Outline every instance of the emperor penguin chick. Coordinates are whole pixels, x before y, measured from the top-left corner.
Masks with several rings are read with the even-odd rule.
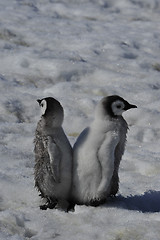
[[[34,151],[35,153],[35,169],[34,173],[35,179],[35,186],[38,190],[40,192],[40,196],[46,200],[46,205],[41,206],[41,209],[54,208],[54,207],[62,209],[66,211],[68,207],[71,190],[72,168],[72,149],[70,144],[63,130],[62,125],[64,114],[63,109],[61,105],[56,99],[49,97],[37,100],[41,108],[42,114],[41,118],[38,123],[35,134],[35,141],[34,139],[35,147]]]
[[[72,197],[74,202],[78,204],[83,204],[97,206],[102,203],[105,202],[107,197],[116,194],[119,188],[119,182],[118,171],[120,162],[125,148],[126,136],[128,127],[127,123],[122,116],[123,112],[131,108],[136,108],[137,106],[129,104],[126,100],[116,95],[105,97],[100,101],[96,107],[95,112],[95,116],[94,120],[91,125],[82,132],[78,138],[73,148],[73,176]]]

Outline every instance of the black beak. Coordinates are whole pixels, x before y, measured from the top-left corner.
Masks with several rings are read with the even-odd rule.
[[[137,108],[137,106],[135,105],[130,104],[130,108]]]
[[[130,104],[128,102],[128,105],[127,103],[124,109],[124,110],[128,110],[132,108],[137,108],[137,106],[136,105]]]
[[[137,106],[132,104],[128,104],[130,105],[129,108],[137,108]]]

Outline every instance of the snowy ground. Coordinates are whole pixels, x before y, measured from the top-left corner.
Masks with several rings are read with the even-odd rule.
[[[160,239],[160,84],[160,0],[71,0],[0,0],[0,139],[0,240],[21,240],[25,239],[42,240],[50,240],[55,238],[59,240],[95,240],[156,240]],[[138,109],[129,110],[124,116],[130,127],[126,149],[120,168],[120,190],[117,198],[99,207],[75,206],[75,212],[64,213],[57,210],[51,210],[43,211],[39,210],[40,199],[37,192],[34,188],[33,171],[34,162],[33,145],[34,131],[40,114],[36,99],[48,96],[56,97],[62,104],[65,110],[64,128],[72,144],[74,143],[77,136],[92,120],[95,104],[105,95],[118,94],[130,102],[137,105]]]

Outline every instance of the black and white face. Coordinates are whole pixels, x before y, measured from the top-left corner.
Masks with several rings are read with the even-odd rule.
[[[118,100],[114,101],[111,105],[112,111],[115,116],[117,116],[122,115],[122,114],[125,110],[125,108],[124,110],[125,106],[124,102],[120,100]]]
[[[44,115],[46,111],[47,107],[47,103],[46,100],[42,100],[40,104],[41,112],[42,115]]]
[[[50,126],[53,125],[54,127],[57,126],[61,126],[61,125],[63,121],[64,111],[63,113],[63,108],[59,102],[55,99],[51,97],[46,97],[48,98],[38,99],[37,101],[39,104],[41,111],[42,116],[43,118],[47,123],[48,125],[50,122]]]
[[[123,112],[129,110],[127,109],[136,108],[138,107],[135,105],[133,105],[129,103],[121,97],[117,95],[113,95],[111,96],[110,96],[103,98],[101,102],[103,107],[104,113],[106,113],[111,117],[115,118],[122,115]]]

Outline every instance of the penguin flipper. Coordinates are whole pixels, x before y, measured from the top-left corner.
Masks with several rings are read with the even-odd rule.
[[[61,153],[59,148],[56,144],[51,137],[48,137],[48,152],[50,159],[50,165],[52,173],[53,178],[56,183],[60,183],[60,167],[61,157]]]
[[[97,191],[97,195],[101,197],[100,198],[106,194],[108,190],[110,183],[114,170],[114,152],[119,140],[119,138],[116,134],[111,131],[109,132],[108,132],[104,141],[98,153],[98,159],[100,163],[102,171],[102,178],[99,186]]]

